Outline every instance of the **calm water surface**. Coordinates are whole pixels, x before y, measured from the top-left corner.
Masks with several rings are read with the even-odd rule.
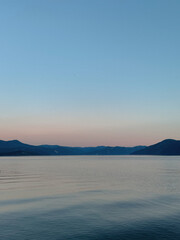
[[[141,239],[148,240],[157,239],[180,240],[180,157],[138,156],[59,156],[57,157],[8,157],[0,158],[0,239],[5,240],[89,240],[128,240]]]

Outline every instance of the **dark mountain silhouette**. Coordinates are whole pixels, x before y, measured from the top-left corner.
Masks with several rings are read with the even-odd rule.
[[[122,147],[118,146],[114,147],[107,146],[87,147],[71,147],[55,145],[44,145],[36,146],[23,143],[17,140],[6,141],[0,140],[0,156],[22,156],[45,155],[127,155],[131,154],[136,155],[180,155],[180,140],[167,139],[163,141],[153,145],[147,147],[143,146],[129,147]]]
[[[180,155],[180,140],[168,139],[165,140],[160,142],[156,144],[152,145],[140,150],[134,152],[133,155]]]
[[[145,147],[145,146],[128,147],[118,147],[120,146],[113,147],[107,146],[105,147],[97,148],[91,151],[91,155],[128,155],[134,152],[135,151],[142,149],[146,148]]]
[[[17,140],[6,141],[0,140],[0,156],[12,156],[29,155],[49,155],[49,151],[47,149],[37,146],[36,146],[25,144]]]
[[[126,155],[130,154],[135,151],[138,150],[145,148],[145,146],[127,147],[117,147],[119,146],[113,147],[106,146],[88,147],[65,147],[54,145],[56,146],[48,145],[41,145],[42,148],[42,146],[44,147],[52,150],[59,155]]]
[[[44,155],[126,155],[130,154],[135,151],[138,150],[145,148],[145,146],[127,147],[111,147],[107,146],[87,147],[70,147],[54,145],[44,145],[36,146],[23,143],[17,140],[7,141],[0,140],[0,156],[23,156]]]

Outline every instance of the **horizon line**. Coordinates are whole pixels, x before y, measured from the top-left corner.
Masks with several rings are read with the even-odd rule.
[[[80,148],[89,148],[93,147],[91,148],[96,147],[123,147],[128,148],[129,146],[129,148],[141,146],[145,146],[146,147],[156,144],[156,143],[155,143],[148,145],[142,145],[144,144],[140,145],[142,144],[132,146],[116,145],[103,145],[87,146],[71,146],[67,145],[51,144],[30,144],[20,140],[16,139],[4,140],[0,139],[0,141],[8,142],[12,141],[16,141],[24,144],[35,146],[42,146],[46,145],[51,146],[58,146],[65,147]],[[167,139],[164,139],[158,142],[157,143],[162,142],[166,140],[171,140],[178,141],[180,140],[169,138],[165,138]]]

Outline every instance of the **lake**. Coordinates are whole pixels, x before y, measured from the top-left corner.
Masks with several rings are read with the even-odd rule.
[[[163,239],[173,240],[180,239],[180,156],[70,156],[48,156],[44,157],[0,157],[0,239],[5,240],[101,240],[150,240]]]

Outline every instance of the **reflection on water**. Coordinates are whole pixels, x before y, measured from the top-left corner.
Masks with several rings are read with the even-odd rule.
[[[158,239],[180,239],[180,232],[179,228],[180,216],[180,157],[113,156],[67,156],[65,157],[22,157],[0,158],[0,239],[7,240],[26,240],[34,239],[53,240],[80,239],[87,240],[94,239],[101,240]]]

